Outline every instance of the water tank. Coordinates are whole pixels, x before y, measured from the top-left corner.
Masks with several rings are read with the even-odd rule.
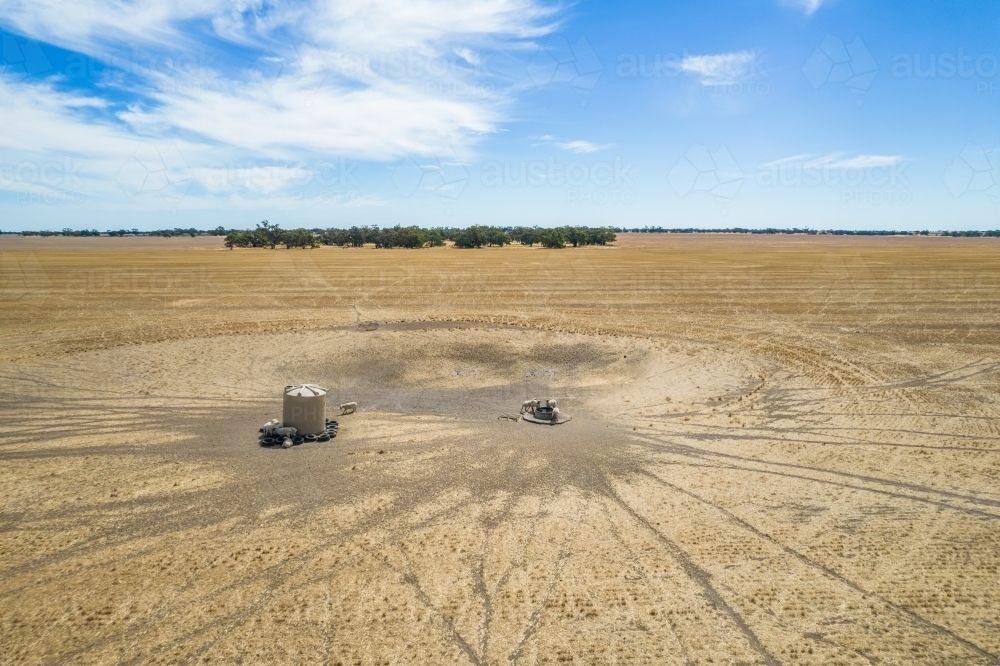
[[[282,426],[287,427],[295,427],[298,435],[316,435],[325,432],[326,428],[325,412],[326,408],[326,397],[328,389],[312,384],[285,386],[283,405],[283,413]]]

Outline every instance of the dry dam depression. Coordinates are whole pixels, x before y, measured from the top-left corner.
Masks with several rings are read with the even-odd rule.
[[[5,646],[0,663],[655,664],[1000,664],[1000,316],[1000,245],[991,239],[625,236],[613,247],[551,251],[538,248],[393,250],[349,249],[225,251],[200,239],[17,239],[0,241],[4,297],[0,461],[0,630]],[[330,387],[329,404],[358,401],[335,439],[282,450],[257,446],[257,427],[281,413],[281,387],[302,381]],[[540,396],[556,398],[574,420],[554,428],[496,418]]]

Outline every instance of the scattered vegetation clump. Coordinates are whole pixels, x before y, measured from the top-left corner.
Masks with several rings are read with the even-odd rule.
[[[404,227],[397,225],[391,228],[381,229],[377,226],[352,227],[348,229],[340,229],[332,228],[318,231],[319,241],[326,245],[361,247],[367,244],[371,244],[378,248],[415,248],[439,246],[444,244],[445,237],[440,229],[425,229],[415,226]]]
[[[455,247],[460,248],[479,248],[485,246],[503,246],[511,243],[511,238],[506,231],[499,227],[495,227],[474,225],[459,231],[453,237]]]
[[[248,231],[232,231],[226,234],[224,242],[229,249],[236,247],[268,247],[273,250],[278,244],[284,244],[288,250],[297,247],[304,248],[314,248],[319,246],[320,242],[312,231],[302,228],[291,230],[283,230],[276,224],[270,224],[266,219],[258,224],[256,229]]]
[[[61,232],[45,231],[22,231],[20,235],[25,236],[38,236],[47,237],[56,236],[77,237],[100,236],[101,234],[96,229],[90,230],[85,229],[76,231],[70,228],[64,228]]]
[[[684,234],[715,233],[765,235],[792,234],[818,235],[855,236],[928,236],[975,237],[1000,237],[1000,230],[974,231],[946,231],[932,232],[928,230],[839,230],[835,229],[825,230],[818,230],[807,228],[787,228],[783,229],[773,228],[756,229],[742,228],[666,228],[658,226],[651,227],[647,226],[640,228],[615,228],[614,230],[623,233],[661,233]]]
[[[313,248],[318,247],[320,243],[312,231],[302,228],[282,232],[280,238],[281,242],[289,249],[294,247],[305,248]]]
[[[1000,230],[989,230],[987,231],[959,231],[943,232],[941,236],[960,237],[1000,237]],[[927,232],[921,232],[925,234]]]
[[[544,247],[554,249],[561,249],[566,247],[566,242],[563,234],[560,230],[554,229],[546,229],[541,232],[539,236],[539,242]]]
[[[595,228],[571,226],[565,226],[549,229],[516,227],[510,231],[511,237],[522,244],[531,246],[539,242],[543,247],[556,248],[563,248],[569,245],[576,247],[587,245],[606,245],[615,241],[617,236],[614,230],[610,228]]]

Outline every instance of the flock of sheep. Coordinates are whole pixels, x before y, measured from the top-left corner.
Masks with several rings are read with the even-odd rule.
[[[552,420],[558,420],[560,415],[556,400],[552,399],[539,400],[539,399],[523,401],[520,412],[522,414],[529,412],[533,413],[544,410],[546,411],[551,410]]]

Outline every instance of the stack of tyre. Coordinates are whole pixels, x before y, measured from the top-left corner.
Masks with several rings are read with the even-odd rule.
[[[318,434],[297,435],[291,438],[293,445],[297,445],[307,442],[325,442],[337,436],[339,429],[338,421],[326,419],[325,430]],[[284,443],[285,438],[278,436],[261,435],[260,441],[260,445],[265,447],[280,446]]]

